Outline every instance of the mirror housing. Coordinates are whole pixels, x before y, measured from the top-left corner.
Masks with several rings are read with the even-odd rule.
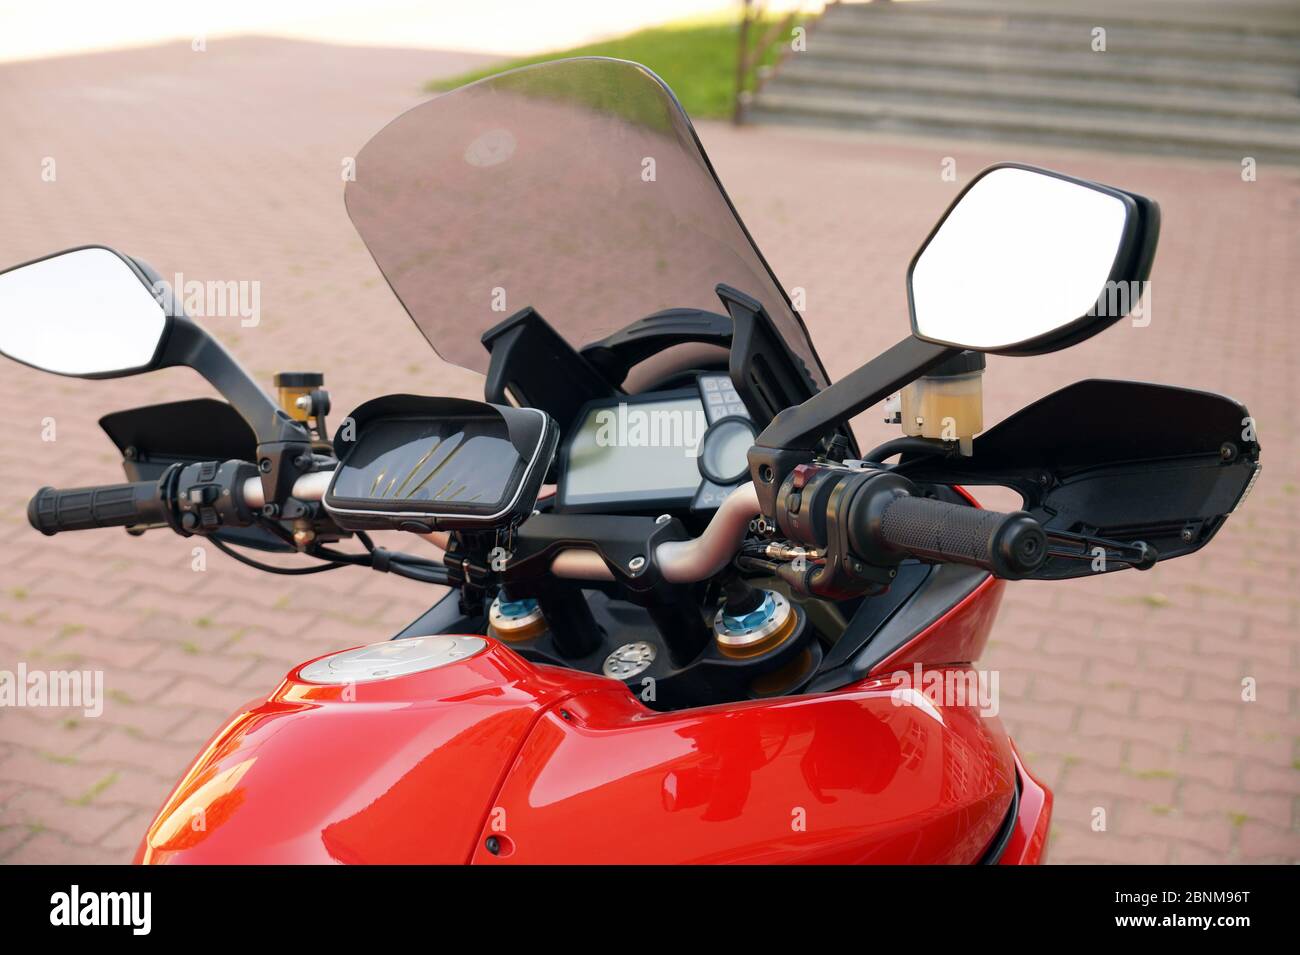
[[[1057,172],[1006,162],[984,169],[961,191],[914,256],[906,278],[913,336],[936,345],[1006,355],[1035,355],[1057,350],[1085,340],[1129,313],[1141,297],[1153,260],[1159,232],[1159,207],[1144,197]]]
[[[986,168],[964,189],[932,231],[909,267],[908,288],[913,334],[797,406],[785,409],[758,435],[748,457],[763,513],[772,513],[777,488],[788,472],[818,452],[829,435],[856,415],[922,376],[927,371],[967,350],[1006,355],[1037,355],[1065,348],[1094,335],[1126,314],[1134,298],[1121,309],[1111,307],[1107,292],[1115,288],[1138,289],[1148,279],[1158,242],[1160,218],[1158,205],[1140,195],[1025,165],[1006,163]],[[1050,324],[1039,327],[1033,335],[1005,340],[962,341],[942,339],[924,314],[918,324],[917,271],[924,282],[938,260],[927,260],[926,254],[968,195],[993,176],[1014,171],[1022,182],[1038,180],[1078,197],[1078,189],[1101,197],[1123,209],[1122,228],[1115,242],[1105,285],[1087,296],[1092,305],[1081,316],[1058,312]],[[1003,245],[996,248],[1007,260],[986,286],[983,304],[988,315],[999,317],[998,304],[1006,299],[1005,287],[1017,263]],[[976,206],[963,206],[962,217],[973,207],[978,212],[986,195],[981,190]],[[981,249],[964,241],[951,242],[953,249]],[[1035,208],[1021,206],[1025,216],[1033,216]],[[959,240],[968,234],[965,226],[956,234]],[[1059,257],[1065,245],[1051,246]],[[922,290],[922,313],[928,307]],[[962,265],[961,255],[948,259]]]
[[[297,476],[312,467],[310,435],[259,386],[215,338],[185,315],[183,307],[159,274],[146,263],[103,246],[85,246],[64,251],[0,272],[0,353],[30,367],[63,375],[96,379],[129,376],[168,367],[185,366],[194,369],[215,387],[251,427],[257,439],[257,461],[267,502],[285,501]],[[30,314],[37,323],[51,299],[65,307],[53,328],[23,323]]]
[[[155,367],[167,336],[169,318],[151,287],[149,279],[135,262],[111,249],[96,245],[56,253],[0,272],[0,353],[30,367],[61,375],[88,378],[109,378],[137,374]]]

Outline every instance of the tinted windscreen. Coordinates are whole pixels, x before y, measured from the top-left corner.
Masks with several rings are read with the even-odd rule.
[[[819,386],[826,382],[802,324],[732,210],[679,104],[658,78],[641,66],[617,60],[583,57],[519,69],[467,86],[410,110],[385,127],[360,152],[345,195],[349,215],[386,278],[426,338],[447,361],[485,372],[489,356],[480,341],[483,332],[530,305],[578,349],[654,312],[678,306],[722,312],[714,287],[724,282],[759,300]]]

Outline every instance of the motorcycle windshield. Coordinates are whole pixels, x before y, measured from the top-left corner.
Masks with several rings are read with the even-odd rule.
[[[758,299],[820,387],[827,382],[803,323],[746,231],[717,179],[680,104],[657,76],[638,64],[606,58],[577,58],[517,69],[463,87],[409,110],[386,126],[359,153],[344,195],[349,216],[385,277],[422,333],[445,360],[484,373],[490,356],[480,340],[483,333],[523,307],[532,306],[578,350],[658,310],[685,307],[725,314],[714,288],[724,282]]]

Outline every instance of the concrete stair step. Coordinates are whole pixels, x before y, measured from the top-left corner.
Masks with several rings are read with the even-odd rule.
[[[919,59],[933,55],[973,59],[1051,59],[1078,69],[1096,71],[1142,65],[1191,73],[1197,72],[1210,76],[1243,74],[1285,78],[1295,86],[1300,86],[1300,66],[1259,60],[1248,56],[1205,58],[1132,50],[1116,50],[1112,44],[1106,52],[1094,52],[1084,42],[1072,48],[1041,48],[992,35],[973,39],[951,34],[919,34],[904,41],[865,33],[850,36],[834,32],[817,32],[810,35],[806,55],[818,53],[823,46],[830,45],[837,49],[860,47],[910,52]]]
[[[786,65],[808,59],[851,66],[888,66],[976,74],[996,74],[1031,82],[1043,77],[1069,79],[1082,84],[1093,81],[1154,83],[1198,89],[1237,91],[1293,96],[1300,92],[1300,79],[1290,71],[1248,63],[1217,62],[1211,68],[1153,57],[1128,57],[1106,53],[1047,53],[986,45],[971,45],[958,42],[930,41],[905,45],[867,38],[850,41],[814,33],[809,38],[808,52],[787,55]]]
[[[1199,3],[1189,0],[1128,2],[1124,0],[1090,0],[1086,4],[1071,0],[924,0],[897,4],[877,1],[870,3],[835,3],[827,7],[828,16],[865,19],[898,15],[921,21],[951,20],[974,25],[1022,20],[1042,24],[1104,25],[1098,19],[1126,27],[1225,37],[1274,37],[1300,39],[1300,7],[1288,0],[1274,3],[1210,0]]]
[[[1227,95],[1202,91],[1192,93],[1176,88],[1136,88],[1131,84],[1042,79],[1032,85],[995,75],[967,76],[876,67],[849,69],[812,58],[794,58],[763,88],[765,92],[818,96],[859,96],[865,99],[981,104],[991,103],[1045,111],[1069,110],[1089,113],[1124,115],[1144,119],[1174,117],[1209,120],[1217,122],[1274,124],[1283,129],[1300,129],[1300,98],[1266,94]]]
[[[846,41],[865,38],[903,43],[945,42],[1048,52],[1092,52],[1092,29],[1103,26],[1107,31],[1107,56],[1120,55],[1155,56],[1179,61],[1236,60],[1247,57],[1252,62],[1300,69],[1300,38],[1270,34],[1209,33],[1118,22],[1099,12],[1089,20],[1055,20],[1042,15],[974,18],[952,15],[947,5],[937,5],[934,11],[889,8],[910,7],[914,4],[872,4],[856,6],[832,6],[816,26],[816,38],[831,37]],[[877,11],[864,17],[858,9]]]
[[[1005,139],[1118,150],[1232,158],[1252,156],[1261,162],[1300,163],[1300,128],[1290,131],[1231,128],[1215,125],[1079,115],[1045,114],[1019,109],[909,102],[866,101],[862,97],[794,95],[766,91],[751,108],[752,118],[768,121],[972,138]]]

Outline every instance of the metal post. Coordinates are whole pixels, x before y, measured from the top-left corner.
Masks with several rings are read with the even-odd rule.
[[[750,53],[749,42],[752,16],[754,8],[754,0],[742,0],[742,16],[739,29],[739,45],[737,57],[736,89],[733,113],[733,123],[739,125],[743,123],[744,103],[748,82]]]

